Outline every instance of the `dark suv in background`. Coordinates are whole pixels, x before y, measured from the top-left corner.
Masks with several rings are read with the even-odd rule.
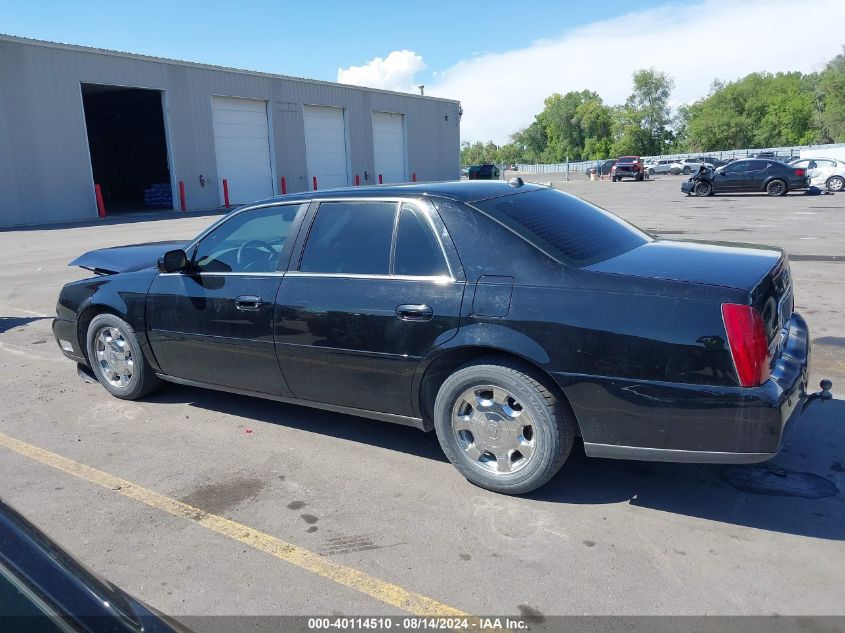
[[[496,180],[500,179],[500,171],[498,167],[492,164],[482,164],[480,165],[473,165],[469,167],[468,174],[468,180]]]

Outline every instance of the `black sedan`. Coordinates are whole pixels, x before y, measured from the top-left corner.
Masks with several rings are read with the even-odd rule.
[[[750,192],[765,192],[771,196],[782,196],[791,191],[806,189],[811,181],[805,169],[772,160],[747,159],[735,161],[714,170],[704,168],[681,185],[681,190],[689,195],[706,196],[721,193]]]
[[[151,608],[91,572],[7,504],[0,500],[0,620],[2,631],[28,633],[122,633],[191,633],[187,628]]]
[[[93,251],[72,262],[98,274],[62,288],[52,329],[65,356],[90,367],[107,391],[120,398],[141,398],[165,381],[246,394],[399,423],[436,433],[447,457],[472,483],[504,493],[524,493],[545,484],[565,462],[579,435],[589,456],[654,460],[740,463],[767,460],[779,451],[785,427],[804,407],[810,339],[805,321],[794,311],[789,259],[778,248],[716,245],[655,239],[606,211],[566,193],[513,179],[509,182],[479,181],[345,189],[297,194],[262,201],[233,211],[186,244],[150,244]]]

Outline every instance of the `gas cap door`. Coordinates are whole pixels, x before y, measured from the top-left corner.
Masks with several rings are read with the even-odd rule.
[[[475,286],[471,316],[505,318],[509,313],[514,282],[513,276],[500,276],[484,275],[479,278]]]

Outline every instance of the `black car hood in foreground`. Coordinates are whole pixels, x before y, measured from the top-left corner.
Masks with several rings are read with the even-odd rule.
[[[587,267],[591,271],[629,275],[676,281],[698,283],[751,291],[777,263],[783,254],[779,249],[760,246],[663,240],[659,239],[640,246],[615,257]]]
[[[163,241],[157,242],[106,248],[90,251],[80,256],[67,265],[72,266],[78,266],[92,271],[99,274],[120,273],[129,272],[155,267],[158,257],[168,251],[180,248],[185,246],[186,241]]]

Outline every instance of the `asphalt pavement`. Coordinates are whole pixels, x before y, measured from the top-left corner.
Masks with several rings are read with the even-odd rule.
[[[89,249],[158,240],[190,238],[216,218],[171,213],[136,220],[0,232],[0,495],[98,573],[157,608],[172,615],[380,615],[435,610],[512,616],[671,614],[845,615],[845,401],[812,405],[773,464],[735,467],[589,459],[580,446],[549,486],[517,499],[470,486],[444,458],[434,435],[404,427],[245,397],[173,385],[137,403],[113,399],[99,385],[83,382],[52,340],[50,321],[61,284],[85,275],[66,263]],[[743,195],[688,198],[680,193],[681,177],[658,177],[646,182],[571,181],[544,174],[536,178],[583,197],[665,238],[729,241],[782,245],[791,255],[797,309],[807,318],[814,339],[812,381],[828,376],[845,388],[845,196]]]

